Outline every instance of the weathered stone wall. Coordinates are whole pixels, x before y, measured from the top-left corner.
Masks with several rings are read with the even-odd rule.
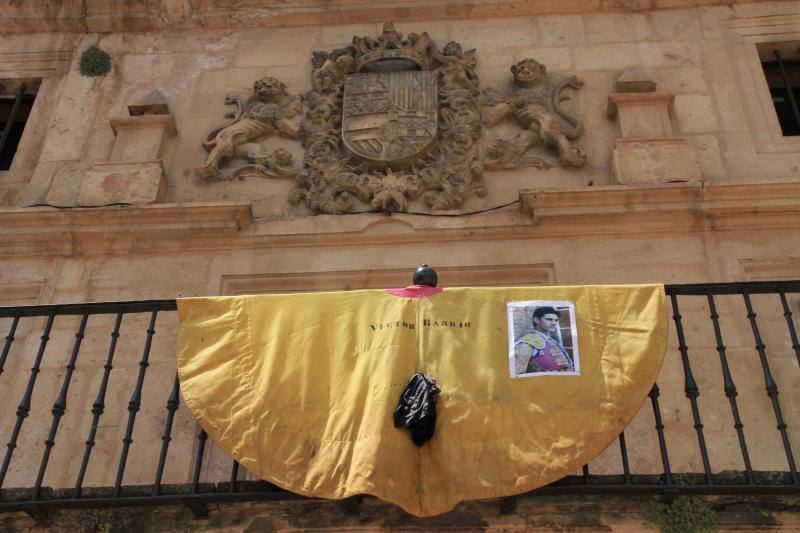
[[[763,104],[740,79],[759,75],[752,53],[740,58],[741,32],[742,20],[755,24],[746,34],[771,33],[777,23],[790,35],[796,1],[618,13],[455,20],[433,20],[399,24],[400,31],[427,31],[440,46],[452,39],[478,51],[478,72],[483,87],[509,87],[511,63],[533,56],[555,73],[575,74],[587,83],[575,97],[574,110],[585,121],[586,132],[577,143],[588,155],[588,165],[580,170],[555,168],[544,171],[527,170],[487,172],[488,196],[471,199],[464,208],[482,208],[513,200],[520,188],[601,185],[612,183],[611,156],[618,125],[607,117],[605,101],[623,68],[641,66],[662,91],[674,93],[673,134],[687,139],[696,152],[705,182],[776,180],[800,178],[794,145],[775,149],[761,146],[770,131],[750,122],[762,114],[755,106]],[[302,94],[310,88],[310,57],[312,50],[329,50],[347,44],[352,36],[379,34],[379,24],[369,24],[250,29],[164,31],[156,33],[115,33],[55,36],[51,34],[10,36],[0,45],[11,60],[13,54],[73,53],[72,66],[63,76],[48,74],[37,107],[36,125],[42,130],[38,144],[22,149],[39,154],[0,180],[8,207],[41,203],[78,206],[82,179],[90,164],[109,160],[115,137],[109,120],[127,113],[127,107],[156,89],[165,96],[178,128],[179,135],[165,149],[167,189],[162,202],[250,201],[256,217],[281,218],[308,215],[306,208],[289,206],[285,200],[294,185],[291,179],[248,179],[231,183],[200,184],[193,172],[206,156],[200,144],[207,132],[225,122],[224,95],[230,93],[247,96],[254,80],[269,74],[286,82],[291,94]],[[95,42],[114,57],[113,73],[101,79],[84,78],[77,73],[78,52]],[[286,146],[301,161],[302,150],[296,141],[274,140],[269,144]],[[3,75],[24,74],[16,62]]]
[[[165,2],[162,13],[127,17],[86,11],[80,2],[66,5],[60,19],[66,32],[56,32],[48,16],[24,18],[25,3],[0,16],[19,19],[19,32],[43,29],[49,33],[15,33],[0,39],[0,78],[44,78],[14,167],[0,174],[0,304],[130,300],[197,295],[403,286],[418,263],[426,262],[438,268],[442,285],[487,285],[706,282],[800,278],[800,170],[797,139],[781,138],[767,106],[754,43],[800,33],[800,1],[709,5],[626,2],[518,2],[531,10],[510,7],[506,17],[457,3],[454,16],[387,7],[344,25],[341,15],[257,28],[241,11],[201,24],[196,3]],[[481,86],[510,87],[510,64],[533,56],[555,73],[576,75],[586,82],[571,104],[587,129],[576,143],[589,157],[584,169],[527,169],[486,172],[487,197],[470,199],[462,208],[472,212],[520,199],[522,205],[464,217],[432,217],[403,214],[314,215],[305,207],[287,204],[293,180],[256,178],[208,184],[198,182],[193,171],[207,155],[200,143],[210,129],[224,122],[226,92],[246,95],[255,80],[269,74],[284,81],[293,95],[310,89],[310,52],[344,46],[355,35],[376,35],[385,14],[391,13],[401,33],[427,31],[440,46],[452,39],[477,50]],[[662,91],[674,94],[671,129],[695,149],[703,183],[650,186],[616,185],[611,166],[619,124],[607,116],[607,100],[621,71],[640,66]],[[178,131],[163,144],[166,189],[153,205],[64,210],[30,205],[77,206],[90,165],[110,160],[116,136],[110,122],[155,89],[165,97]],[[720,303],[722,326],[755,470],[786,470],[786,463],[741,299],[725,297]],[[701,389],[700,406],[714,471],[742,469],[706,305],[701,298],[682,305],[692,364]],[[112,316],[91,318],[45,485],[71,486],[78,468],[113,323]],[[175,315],[160,315],[125,483],[152,483],[174,370]],[[125,319],[106,405],[86,482],[90,486],[113,484],[148,317]],[[78,319],[58,318],[5,487],[30,486],[38,465]],[[702,472],[674,329],[659,386],[673,472]],[[779,301],[754,298],[791,438],[800,447],[800,384]],[[0,405],[0,438],[7,441],[37,347],[43,320],[23,322],[0,380],[6,401]],[[645,474],[662,471],[652,412],[647,403],[626,432],[633,472]],[[178,411],[165,483],[188,482],[197,428],[184,410]],[[112,54],[114,70],[104,78],[84,78],[78,72],[78,55],[92,43]],[[203,471],[203,481],[227,480],[229,463],[213,446]],[[592,473],[619,472],[619,449],[614,445],[590,465]],[[270,145],[286,147],[301,161],[299,143],[275,139]],[[0,332],[11,323],[0,319]]]

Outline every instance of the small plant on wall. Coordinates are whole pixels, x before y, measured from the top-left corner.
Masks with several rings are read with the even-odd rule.
[[[109,54],[96,46],[92,45],[83,52],[80,58],[79,67],[81,75],[89,77],[104,76],[111,70],[111,58]]]
[[[647,513],[647,520],[660,526],[662,533],[703,533],[715,531],[716,527],[716,515],[713,509],[699,499],[681,496],[670,503],[664,503],[657,497],[653,499]]]

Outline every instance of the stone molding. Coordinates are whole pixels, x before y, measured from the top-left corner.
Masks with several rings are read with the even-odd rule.
[[[275,221],[263,220],[253,222],[249,203],[186,204],[159,204],[113,208],[57,210],[46,208],[0,210],[0,256],[154,253],[270,248],[344,246],[494,240],[518,240],[600,234],[643,234],[764,229],[800,228],[800,182],[760,183],[624,185],[570,189],[520,190],[522,212],[502,211],[470,217],[450,217],[442,219],[404,214],[328,215]]]
[[[548,0],[520,0],[515,2],[472,0],[417,0],[410,8],[406,3],[383,0],[366,3],[361,0],[342,0],[335,2],[304,0],[289,2],[274,0],[264,1],[254,8],[254,3],[237,0],[198,1],[168,0],[145,2],[99,2],[95,0],[68,0],[60,2],[47,2],[43,0],[29,0],[5,5],[0,15],[0,27],[4,33],[57,32],[87,32],[91,33],[157,31],[168,29],[230,29],[279,27],[330,24],[347,24],[393,20],[412,21],[421,20],[506,17],[557,14],[636,12],[652,8],[669,8],[750,3],[768,0],[679,0],[652,2],[610,2],[598,0],[574,0],[563,2]]]
[[[724,230],[735,230],[741,228],[759,228],[800,227],[800,182],[778,182],[774,183],[733,183],[715,184],[689,183],[642,185],[623,185],[593,188],[525,190],[520,192],[523,211],[533,219],[534,225],[550,226],[557,225],[561,235],[612,233],[646,233]]]
[[[252,222],[250,203],[227,203],[223,204],[161,204],[93,209],[87,208],[58,209],[38,208],[7,209],[0,212],[0,256],[67,256],[85,253],[137,253],[146,252],[159,243],[171,243],[172,251],[179,251],[181,242],[187,238],[214,239],[228,240]]]

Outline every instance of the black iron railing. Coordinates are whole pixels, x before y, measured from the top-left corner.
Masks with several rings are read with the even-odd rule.
[[[206,503],[300,498],[265,482],[242,480],[238,463],[232,461],[226,479],[202,482],[207,436],[203,430],[196,432],[192,461],[184,483],[164,483],[165,468],[176,459],[170,452],[176,418],[181,408],[177,374],[161,404],[164,420],[157,460],[153,456],[154,474],[149,484],[125,484],[129,456],[136,443],[134,437],[159,317],[169,313],[174,322],[175,300],[10,307],[0,308],[0,319],[10,322],[0,358],[0,378],[21,324],[27,320],[39,321],[30,331],[41,331],[38,342],[27,341],[36,351],[22,396],[15,413],[9,409],[7,444],[0,472],[0,511],[23,510],[33,515],[53,508],[147,505],[182,503],[199,516],[207,514]],[[789,427],[771,365],[775,353],[767,351],[753,297],[772,299],[774,317],[780,315],[782,337],[776,350],[781,351],[784,362],[791,357],[791,370],[796,373],[800,364],[800,346],[791,308],[800,302],[800,281],[714,284],[668,285],[665,290],[672,307],[673,330],[683,374],[683,392],[688,400],[694,433],[678,435],[683,443],[695,438],[700,461],[696,469],[676,474],[671,466],[665,422],[659,402],[663,392],[656,383],[648,395],[661,467],[659,472],[634,473],[624,431],[618,438],[620,472],[592,475],[587,464],[580,474],[536,490],[537,494],[609,494],[632,493],[677,494],[800,494],[800,489]],[[752,337],[748,356],[758,358],[772,413],[761,413],[772,417],[785,455],[785,468],[755,470],[740,410],[740,390],[734,382],[718,306],[720,298],[739,300],[738,309],[728,300],[727,316],[739,326],[735,334]],[[105,408],[122,325],[132,316],[145,317],[146,328],[135,383],[130,395],[113,485],[84,487]],[[729,404],[730,417],[726,427],[735,434],[742,469],[716,471],[701,416],[700,387],[690,364],[700,358],[693,354],[680,306],[691,305],[692,331],[698,330],[702,313],[719,361],[720,390]],[[91,424],[84,435],[77,427],[59,428],[68,408],[69,392],[89,322],[96,314],[114,318],[95,401],[91,404]],[[35,388],[55,325],[64,317],[81,318],[71,341],[58,394],[52,404],[49,429],[24,425],[31,412]],[[53,466],[51,458],[56,442],[86,438],[73,486],[48,487],[44,485],[48,469],[66,469],[64,465]],[[21,433],[25,430],[44,433],[38,467],[27,465],[21,483],[19,473],[14,488],[3,487],[15,458]],[[10,404],[9,394],[13,384],[0,382],[0,397]],[[790,405],[787,412],[800,424],[800,406]],[[715,407],[717,415],[727,410],[721,397]],[[759,440],[772,437],[761,433]],[[773,456],[768,464],[776,464]]]

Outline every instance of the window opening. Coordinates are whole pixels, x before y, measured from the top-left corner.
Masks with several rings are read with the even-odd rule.
[[[13,84],[0,82],[0,171],[5,171],[10,169],[33,105],[38,87],[38,83],[32,82]]]
[[[782,132],[784,136],[800,136],[800,67],[800,42],[792,43],[762,43],[758,45],[763,70],[770,92],[772,100]]]

